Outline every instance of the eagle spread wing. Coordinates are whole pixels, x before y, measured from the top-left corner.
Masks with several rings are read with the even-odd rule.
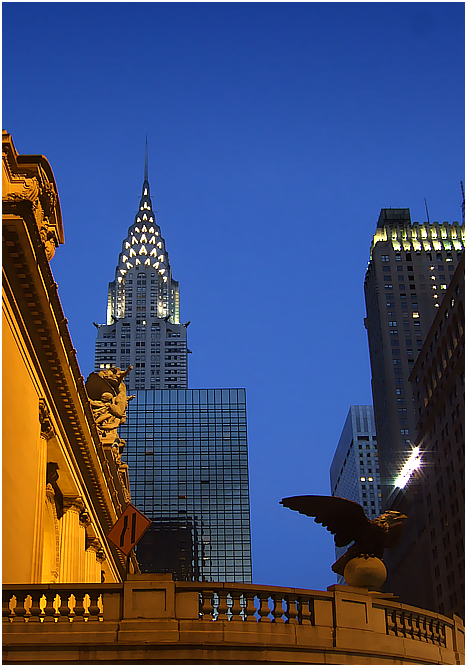
[[[286,498],[279,501],[283,506],[315,518],[315,522],[322,525],[334,535],[334,539],[336,547],[344,547],[367,531],[371,524],[367,518],[361,505],[355,502],[339,497],[305,495]]]

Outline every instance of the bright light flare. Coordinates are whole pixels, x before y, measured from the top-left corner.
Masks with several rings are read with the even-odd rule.
[[[410,456],[403,468],[400,474],[397,478],[394,485],[400,488],[404,488],[407,483],[415,470],[419,468],[421,464],[421,460],[420,447],[413,448]]]

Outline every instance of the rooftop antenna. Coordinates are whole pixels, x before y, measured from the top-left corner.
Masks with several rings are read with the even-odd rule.
[[[428,209],[427,202],[426,198],[423,200],[425,201],[425,205],[427,217],[427,220],[428,224],[431,224],[430,221]]]
[[[462,219],[463,225],[465,222],[465,199],[464,184],[462,180],[461,179],[460,183],[462,195],[462,203],[461,207],[462,211]]]
[[[145,156],[145,163],[144,180],[147,181],[148,179],[148,153],[147,138],[147,134],[146,137]]]

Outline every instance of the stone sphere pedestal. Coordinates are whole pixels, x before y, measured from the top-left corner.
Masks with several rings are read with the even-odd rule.
[[[360,556],[352,559],[348,562],[344,570],[344,577],[346,582],[349,586],[360,587],[372,590],[380,590],[387,577],[387,571],[385,565],[379,558],[368,556]]]

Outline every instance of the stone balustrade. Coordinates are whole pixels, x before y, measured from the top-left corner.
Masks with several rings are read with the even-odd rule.
[[[464,664],[464,627],[459,617],[452,618],[399,603],[391,595],[344,586],[330,586],[326,592],[235,583],[173,582],[170,575],[130,575],[124,584],[7,585],[3,589],[3,638],[5,663],[75,662],[104,660],[117,662],[128,660],[151,663],[204,661],[208,660],[220,663],[279,662],[285,663],[414,664]]]

